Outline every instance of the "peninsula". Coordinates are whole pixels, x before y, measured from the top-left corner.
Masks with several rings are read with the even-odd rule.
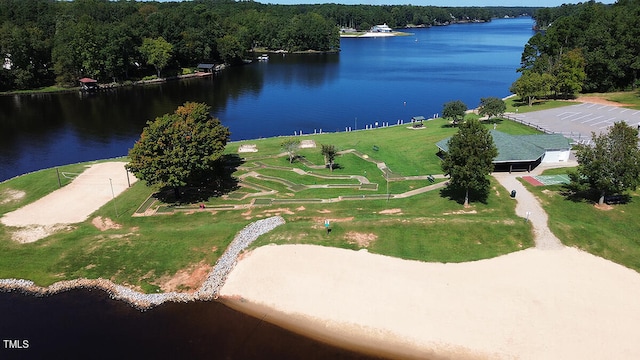
[[[553,166],[540,166],[531,173],[496,173],[492,178],[492,192],[486,204],[476,203],[465,209],[442,193],[445,179],[437,175],[436,142],[456,131],[438,118],[417,129],[409,125],[342,133],[307,135],[293,165],[278,145],[282,139],[265,139],[228,144],[228,153],[243,156],[235,172],[241,186],[204,204],[163,204],[139,181],[127,185],[123,162],[111,161],[62,167],[62,189],[57,190],[53,168],[0,183],[0,210],[3,215],[0,266],[0,285],[5,291],[24,291],[45,296],[77,286],[100,288],[143,309],[164,302],[216,298],[231,307],[320,340],[386,357],[419,358],[637,358],[640,352],[633,330],[640,319],[640,308],[633,301],[640,292],[640,275],[634,270],[575,248],[572,223],[564,217],[580,212],[582,218],[597,217],[609,243],[622,240],[611,227],[621,221],[632,229],[634,222],[625,218],[640,213],[636,202],[604,212],[587,203],[567,202],[560,195],[561,185],[535,188],[520,181],[521,176],[537,176]],[[59,191],[90,189],[79,201],[90,208],[79,218],[34,222],[47,216],[62,216],[67,212],[80,213],[75,207],[53,205],[29,206]],[[334,143],[341,149],[335,172],[323,167],[317,144]],[[509,134],[536,131],[503,119],[495,125]],[[46,237],[13,237],[21,230],[44,231],[57,224]],[[427,142],[433,146],[424,152],[406,151],[405,147]],[[176,279],[193,279],[197,274],[200,280],[191,285],[175,286]],[[42,210],[51,214],[27,215],[23,212]],[[89,200],[106,192],[100,204]],[[37,269],[27,265],[35,259],[41,264]],[[113,193],[105,179],[115,179]],[[589,241],[600,241],[600,234],[593,233]],[[134,254],[146,253],[144,263]],[[614,255],[614,261],[633,267]],[[624,253],[638,251],[625,245]],[[214,276],[219,287],[210,289]],[[601,221],[614,215],[619,221]],[[421,173],[416,174],[416,164],[421,164]]]

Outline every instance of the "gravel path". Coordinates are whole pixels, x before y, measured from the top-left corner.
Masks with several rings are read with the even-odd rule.
[[[515,200],[517,202],[516,209],[516,215],[523,217],[525,221],[531,221],[534,231],[534,240],[537,248],[543,250],[552,250],[561,249],[564,247],[561,242],[551,231],[548,226],[548,216],[540,204],[537,198],[530,192],[526,188],[518,179],[524,176],[533,176],[541,174],[545,170],[554,167],[568,167],[577,165],[575,161],[570,161],[561,165],[540,165],[530,173],[519,173],[515,174],[503,173],[494,173],[493,175],[496,180],[510,192],[515,189],[516,193]]]

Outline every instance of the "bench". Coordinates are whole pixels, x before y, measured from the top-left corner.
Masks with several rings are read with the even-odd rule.
[[[610,196],[605,196],[604,202],[610,205],[627,203],[629,199],[627,195],[612,195]]]

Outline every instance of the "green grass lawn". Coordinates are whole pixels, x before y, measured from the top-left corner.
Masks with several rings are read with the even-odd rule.
[[[288,223],[261,237],[256,243],[255,247],[271,243],[284,244],[303,243],[354,249],[366,248],[371,252],[408,259],[442,262],[460,262],[488,258],[534,246],[530,226],[514,215],[514,202],[509,200],[508,191],[493,182],[494,192],[486,204],[474,203],[472,208],[464,209],[457,203],[441,197],[439,190],[407,199],[348,201],[332,204],[318,204],[304,205],[304,209],[290,207],[291,214],[284,216]],[[331,233],[327,234],[324,227],[324,219],[331,219]],[[357,242],[358,237],[369,238],[371,242],[366,246]]]
[[[287,220],[287,224],[264,236],[260,243],[293,241],[357,249],[365,247],[376,253],[427,261],[466,261],[492,257],[532,246],[531,230],[514,216],[513,201],[499,201],[508,197],[505,189],[496,189],[496,199],[490,198],[487,204],[474,204],[475,213],[454,213],[462,208],[459,204],[441,196],[438,190],[405,199],[386,200],[387,182],[376,163],[385,162],[394,176],[415,176],[441,173],[434,143],[456,132],[443,119],[426,122],[426,128],[416,130],[401,126],[373,130],[306,136],[316,142],[318,149],[300,149],[299,154],[307,160],[289,163],[287,156],[280,156],[282,137],[229,144],[226,153],[233,154],[242,143],[255,143],[260,152],[247,154],[236,175],[256,171],[261,178],[248,177],[244,185],[226,197],[212,198],[206,203],[209,208],[228,208],[234,205],[247,204],[257,198],[262,205],[246,210],[198,211],[198,206],[161,206],[157,216],[130,216],[142,205],[149,206],[148,198],[152,190],[139,182],[117,197],[118,218],[110,201],[89,218],[100,216],[114,219],[122,228],[100,231],[88,221],[74,225],[71,229],[30,244],[18,244],[10,239],[10,229],[0,225],[0,278],[27,278],[41,285],[79,277],[111,279],[116,282],[135,286],[147,292],[158,292],[160,283],[180,270],[201,263],[213,265],[240,228],[260,218],[280,214]],[[0,203],[1,214],[12,211],[59,188],[56,168],[22,176],[0,184],[0,196],[10,190],[25,191],[23,199]],[[347,153],[337,156],[335,171],[310,166],[324,164],[318,147],[323,143],[332,144],[341,150],[356,149],[361,155]],[[389,193],[397,194],[430,185],[427,180],[389,181]],[[359,184],[357,179],[332,179],[331,176],[352,176],[366,177],[371,183],[367,188],[333,188],[309,189],[309,185]],[[535,131],[518,124],[505,121],[497,124],[503,131],[531,133]],[[80,173],[88,163],[60,167],[60,173]],[[335,218],[329,238],[325,236],[322,225],[326,216]],[[359,233],[376,239],[365,245],[352,241]],[[337,198],[341,196],[358,199],[331,203],[318,203],[322,199]],[[293,167],[328,178],[296,174]],[[276,190],[275,194],[261,195],[260,191]],[[63,186],[71,180],[61,176]],[[379,213],[391,209],[390,215]]]
[[[300,139],[315,141],[318,147],[298,151],[303,158],[290,163],[280,146],[283,137],[230,143],[227,147],[227,154],[235,154],[241,144],[255,144],[259,151],[255,153],[242,153],[243,160],[235,176],[256,172],[260,177],[247,177],[238,189],[223,197],[209,198],[207,207],[216,211],[200,211],[197,204],[167,204],[146,202],[153,190],[139,182],[117,197],[118,217],[111,202],[106,204],[89,218],[100,216],[113,219],[122,228],[100,231],[88,221],[75,225],[70,229],[30,244],[19,244],[10,239],[10,228],[0,225],[0,278],[26,278],[42,285],[76,277],[105,278],[150,292],[159,291],[159,285],[179,271],[200,264],[213,265],[239,230],[253,221],[278,214],[285,218],[286,224],[261,237],[254,246],[272,243],[303,243],[354,249],[366,249],[370,252],[414,260],[441,262],[460,262],[489,258],[534,246],[530,225],[514,214],[515,202],[510,199],[507,191],[494,181],[486,203],[474,203],[467,209],[435,190],[404,199],[386,199],[387,181],[376,163],[384,162],[390,170],[394,181],[389,181],[389,194],[398,194],[430,185],[428,180],[399,178],[439,174],[441,170],[435,142],[454,134],[456,130],[442,119],[427,121],[425,128],[416,130],[401,126],[371,130],[305,136]],[[58,188],[56,169],[48,169],[0,183],[0,214],[12,211]],[[578,223],[571,216],[594,210],[585,204],[559,201],[559,210],[549,209],[552,227],[562,239],[584,239],[589,232],[607,234],[597,227],[600,211]],[[361,154],[345,153],[336,158],[337,167],[333,172],[321,166],[324,162],[319,149],[322,143],[335,145],[340,151],[354,149]],[[362,176],[374,185],[366,189],[330,187],[337,184],[359,184],[355,179],[335,179],[296,174],[292,168],[323,176]],[[608,230],[626,235],[630,230],[624,228],[639,211],[630,203],[613,222],[621,227]],[[512,134],[529,134],[537,132],[520,124],[497,119],[497,129]],[[618,247],[625,249],[632,247],[631,243],[605,245],[590,245],[593,250],[608,254]],[[131,216],[145,201],[147,206],[158,208],[158,216]],[[25,191],[23,199],[3,202],[9,190]],[[63,172],[80,173],[87,163],[60,167]],[[250,205],[254,200],[256,206],[235,210],[226,210],[238,205]],[[331,233],[326,235],[324,219],[331,219]],[[309,185],[329,185],[329,188],[311,189]],[[340,197],[349,198],[343,201],[321,202]],[[618,260],[626,265],[634,256]],[[538,195],[544,199],[547,195],[542,192]],[[611,217],[618,212],[607,212]],[[492,121],[485,126],[493,128]]]
[[[640,224],[637,220],[640,213],[640,194],[636,192],[631,193],[631,201],[626,204],[614,205],[606,210],[598,208],[591,200],[573,200],[565,196],[565,187],[561,185],[535,187],[523,182],[528,189],[539,198],[545,210],[549,216],[549,226],[552,231],[565,245],[579,248],[588,252],[636,270],[640,272]],[[554,169],[549,171],[545,171],[543,175],[565,174],[571,169]]]

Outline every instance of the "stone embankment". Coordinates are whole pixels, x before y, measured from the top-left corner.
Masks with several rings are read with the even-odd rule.
[[[223,255],[219,258],[211,272],[198,291],[189,294],[176,292],[149,294],[141,293],[122,285],[118,285],[106,279],[80,279],[57,282],[47,287],[36,286],[33,281],[21,279],[0,279],[0,291],[5,292],[18,291],[37,296],[47,296],[78,288],[103,290],[109,294],[111,298],[127,302],[139,310],[146,310],[166,302],[187,302],[201,300],[209,300],[217,298],[220,290],[229,274],[233,269],[241,252],[260,236],[285,223],[284,219],[278,216],[257,221],[250,224],[241,230],[227,248]]]

